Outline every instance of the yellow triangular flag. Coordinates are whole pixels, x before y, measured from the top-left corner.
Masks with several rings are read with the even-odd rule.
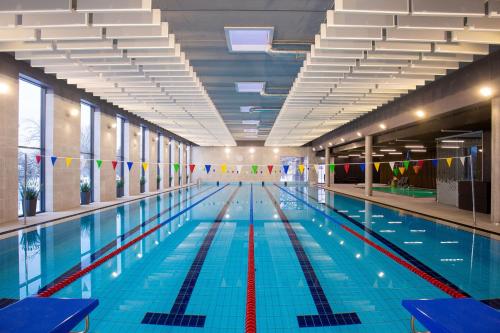
[[[399,167],[399,170],[401,174],[402,176],[406,170],[405,167]]]
[[[303,164],[301,164],[297,167],[299,168],[299,172],[302,174],[303,174],[305,167]]]
[[[148,162],[142,162],[142,166],[145,172],[147,170],[148,166]]]
[[[72,158],[68,157],[65,158],[66,166],[68,167],[70,166],[72,162]]]
[[[451,166],[453,159],[451,158],[446,158],[446,161],[448,165],[448,167],[452,167]]]
[[[380,162],[375,162],[374,165],[377,172],[379,171],[380,166]]]
[[[226,164],[222,164],[221,167],[221,169],[222,173],[226,173],[227,171],[227,165]]]

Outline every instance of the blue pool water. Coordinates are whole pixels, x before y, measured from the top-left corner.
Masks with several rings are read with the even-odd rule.
[[[153,232],[56,293],[54,297],[98,298],[101,305],[91,314],[91,332],[243,332],[245,326],[250,202],[253,198],[255,261],[255,276],[257,332],[408,332],[409,315],[401,306],[402,299],[451,297],[440,289],[406,268],[344,228],[348,228],[459,291],[483,301],[500,298],[500,242],[482,236],[432,222],[406,213],[306,186],[251,185],[242,186],[206,184],[145,199],[88,215],[71,221],[4,235],[0,241],[0,305],[50,289],[54,284],[155,228]]]

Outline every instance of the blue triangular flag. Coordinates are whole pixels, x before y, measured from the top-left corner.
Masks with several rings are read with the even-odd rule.
[[[437,159],[433,159],[432,162],[433,167],[436,168],[438,165],[438,160]]]
[[[54,166],[57,160],[57,157],[55,156],[51,156],[51,161],[53,166]]]
[[[127,162],[127,166],[129,171],[130,171],[133,165],[133,162]]]
[[[360,168],[362,172],[365,172],[365,165],[363,162],[361,165],[360,163]]]
[[[211,166],[212,165],[205,165],[205,169],[208,175],[209,171],[210,173]]]
[[[287,174],[288,173],[289,165],[283,165],[283,169],[285,174]]]

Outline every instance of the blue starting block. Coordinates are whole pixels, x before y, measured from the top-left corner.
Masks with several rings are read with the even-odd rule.
[[[39,333],[43,332],[60,333],[68,333],[82,321],[85,320],[85,332],[89,331],[89,315],[99,304],[98,300],[94,299],[73,299],[51,298],[29,297],[10,305],[0,310],[0,332],[5,333],[23,332],[24,333]]]
[[[471,298],[449,298],[447,299],[419,300],[403,300],[402,304],[405,309],[409,311],[412,316],[411,323],[412,332],[416,332],[414,325],[415,319],[432,333],[490,333],[499,332],[500,328],[500,312],[491,307]]]

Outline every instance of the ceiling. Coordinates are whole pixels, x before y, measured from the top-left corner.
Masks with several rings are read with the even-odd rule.
[[[489,44],[500,44],[500,1],[494,0],[337,0],[333,10],[328,10],[326,22],[322,24],[304,64],[266,141],[266,145],[300,146],[385,104],[458,68],[461,63],[473,62],[475,55],[489,54]]]
[[[308,50],[321,24],[325,19],[326,11],[332,4],[331,0],[153,0],[153,8],[162,9],[162,20],[169,22],[169,27],[181,44],[182,48],[234,138],[238,141],[247,140],[265,140],[284,101],[286,96],[262,96],[257,93],[238,93],[235,89],[235,82],[254,81],[266,82],[267,92],[271,94],[287,94],[303,62],[304,56],[286,55],[272,56],[265,53],[231,53],[228,49],[224,30],[225,26],[248,27],[274,27],[274,48],[281,49],[291,48]],[[247,113],[240,113],[240,106],[254,106],[263,110]],[[260,120],[259,126],[241,124],[245,120]],[[257,136],[244,131],[258,128]]]

